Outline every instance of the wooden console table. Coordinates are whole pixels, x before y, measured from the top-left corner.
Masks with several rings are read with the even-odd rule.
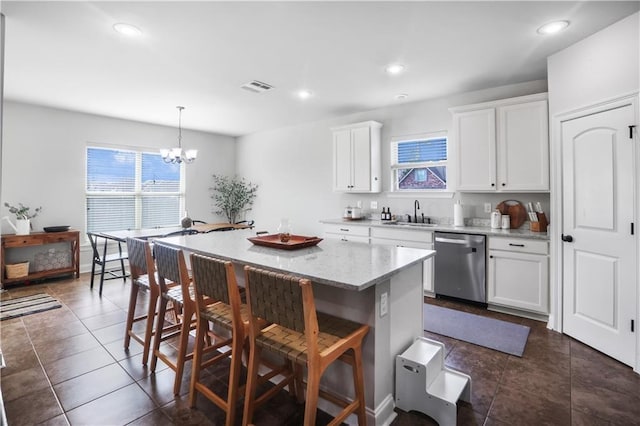
[[[75,278],[79,278],[79,231],[73,230],[62,232],[34,232],[28,235],[3,234],[0,239],[0,244],[1,248],[0,259],[1,275],[3,284],[9,284],[41,279],[68,274],[73,274]],[[10,279],[6,278],[5,265],[6,254],[8,250],[30,247],[43,246],[49,244],[59,243],[62,242],[68,242],[71,255],[71,265],[67,267],[40,271],[36,272],[32,270],[25,276]]]

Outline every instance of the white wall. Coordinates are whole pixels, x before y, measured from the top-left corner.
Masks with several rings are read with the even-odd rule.
[[[3,112],[2,195],[1,216],[9,215],[8,210],[4,205],[5,200],[15,205],[20,202],[33,208],[43,206],[43,212],[31,222],[36,230],[48,225],[68,225],[85,233],[85,202],[84,198],[85,168],[85,147],[90,143],[126,146],[148,147],[154,150],[163,147],[172,146],[177,143],[177,129],[173,127],[154,125],[13,102],[5,102]],[[214,173],[235,174],[235,138],[187,130],[183,130],[183,147],[198,149],[198,160],[186,166],[187,209],[191,217],[209,221],[217,221],[223,219],[214,215],[209,191]],[[2,233],[13,233],[12,229],[3,222]]]
[[[337,119],[311,123],[252,134],[238,138],[237,151],[237,173],[260,185],[253,211],[248,215],[256,220],[257,229],[275,232],[281,217],[290,218],[294,233],[322,235],[322,227],[318,220],[340,217],[345,206],[354,205],[360,199],[367,214],[371,200],[378,201],[378,211],[384,206],[390,206],[393,214],[413,214],[414,196],[404,197],[389,195],[390,183],[389,161],[391,137],[444,130],[451,131],[451,115],[447,109],[451,107],[543,92],[547,90],[546,81],[535,81],[525,83],[460,94],[429,101],[409,103],[346,116]],[[342,194],[332,192],[332,142],[331,127],[374,119],[382,123],[382,165],[383,192],[379,194]],[[549,194],[502,194],[460,194],[464,206],[465,217],[479,217],[488,218],[489,214],[483,212],[483,202],[491,202],[493,206],[503,200],[514,198],[522,202],[539,201],[548,209]],[[453,200],[418,197],[424,214],[430,217],[451,217],[453,213]]]
[[[640,83],[640,13],[636,13],[613,25],[553,55],[548,58],[549,109],[551,118],[560,113],[595,104],[614,97],[628,95],[637,91]]]

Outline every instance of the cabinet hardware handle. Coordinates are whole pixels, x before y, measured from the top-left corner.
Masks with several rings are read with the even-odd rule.
[[[561,237],[562,241],[567,242],[573,242],[573,237],[570,235],[566,235],[562,234]]]
[[[523,244],[519,244],[509,243],[509,246],[520,247],[525,247],[525,245]]]
[[[500,184],[504,187],[505,185],[506,187],[506,183],[505,183]]]
[[[491,183],[491,186],[494,187],[495,187],[495,183]]]
[[[349,229],[344,228],[340,228],[340,231],[349,232]]]
[[[495,256],[491,255],[488,257],[492,259],[492,258]]]

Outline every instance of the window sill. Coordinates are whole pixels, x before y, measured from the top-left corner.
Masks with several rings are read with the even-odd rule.
[[[452,199],[456,193],[452,191],[434,192],[410,191],[396,192],[390,191],[386,193],[389,198],[425,198]]]

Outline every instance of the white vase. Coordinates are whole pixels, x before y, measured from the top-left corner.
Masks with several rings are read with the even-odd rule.
[[[16,222],[16,235],[26,235],[30,234],[30,219],[17,219]]]

